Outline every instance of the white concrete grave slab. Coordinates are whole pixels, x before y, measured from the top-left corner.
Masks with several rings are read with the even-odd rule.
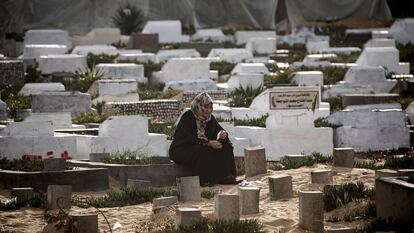
[[[409,64],[405,63],[399,62],[399,52],[396,48],[390,47],[368,47],[363,50],[356,63],[362,66],[382,66],[386,68],[388,72],[393,72],[397,74],[409,74]]]
[[[295,27],[293,33],[289,35],[283,36],[278,37],[278,43],[286,43],[290,45],[299,44],[306,44],[306,42],[311,41],[328,41],[330,40],[329,36],[324,36],[316,35],[313,28],[307,27],[303,26],[305,27]]]
[[[276,31],[236,31],[234,35],[235,37],[236,44],[239,45],[245,44],[252,38],[276,38]]]
[[[96,64],[96,69],[103,73],[105,79],[111,78],[120,79],[134,79],[138,82],[143,83],[147,83],[148,79],[144,76],[144,67],[142,64],[126,63],[101,63],[97,65]]]
[[[35,94],[39,94],[45,91],[65,91],[65,87],[64,86],[62,83],[55,82],[53,83],[26,83],[19,92],[19,95],[28,96]]]
[[[171,89],[175,90],[184,91],[200,91],[213,90],[217,90],[217,84],[213,80],[207,79],[201,79],[197,80],[190,80],[170,81],[165,83],[164,91]]]
[[[348,55],[352,53],[357,53],[361,52],[361,49],[358,47],[331,47],[327,48],[323,48],[319,50],[320,53],[327,54],[346,54]]]
[[[107,55],[116,55],[118,52],[117,48],[113,46],[109,45],[78,45],[73,49],[72,54],[84,55],[85,57],[89,53],[96,55],[104,54]]]
[[[92,101],[95,104],[99,102],[132,102],[139,101],[138,88],[138,82],[134,79],[124,79],[122,80],[118,79],[113,80],[98,80],[99,96]]]
[[[56,72],[60,72],[75,73],[78,71],[84,71],[87,69],[87,65],[86,56],[73,54],[66,54],[62,55],[53,55],[41,56],[39,59],[39,68],[43,74],[51,74]]]
[[[194,41],[210,42],[208,41],[216,42],[220,42],[233,41],[233,37],[224,35],[221,29],[198,29],[195,34],[191,36],[191,39]]]
[[[97,137],[93,137],[91,141],[91,153],[111,153],[127,151],[133,151],[137,150],[146,152],[150,156],[167,156],[167,137],[163,134],[158,134],[148,133],[148,117],[137,115],[132,115],[130,116],[112,116],[102,123],[99,128],[99,132]]]
[[[323,86],[323,73],[320,71],[299,71],[294,73],[292,78],[292,82],[296,83],[299,86]]]
[[[372,109],[372,107],[376,105],[371,105],[371,109],[349,109],[333,113],[326,119],[329,123],[340,126],[334,130],[334,143],[335,147],[352,147],[357,152],[380,151],[395,149],[406,148],[410,148],[410,135],[408,127],[406,126],[404,112],[400,109]]]
[[[231,72],[231,75],[234,75],[240,73],[255,73],[262,74],[266,75],[270,73],[265,64],[261,63],[238,63],[233,69]]]
[[[72,126],[72,122],[71,113],[69,112],[51,112],[49,113],[32,113],[28,116],[25,118],[23,122],[32,122],[34,123],[39,122],[48,121],[52,122],[52,128],[55,129],[60,129],[81,128],[85,128],[84,126],[80,126],[80,125],[76,126]]]
[[[162,70],[157,72],[153,72],[153,76],[151,81],[162,83],[170,82],[174,81],[193,80],[197,80],[215,78],[219,77],[217,71],[210,71],[210,64],[212,61],[211,59],[203,58],[172,58],[163,65]]]
[[[396,45],[395,40],[393,39],[382,38],[378,39],[372,39],[368,41],[364,44],[364,48],[373,47],[395,47]]]
[[[73,45],[106,45],[104,44],[109,45],[119,43],[121,40],[120,28],[95,28],[83,36],[72,36],[71,39],[72,43],[73,41]]]
[[[156,21],[148,20],[142,31],[142,33],[158,33],[159,37],[159,42],[162,43],[172,43],[189,42],[190,38],[188,35],[183,35],[182,32],[182,26],[180,21],[178,20],[162,20]]]
[[[165,62],[173,58],[196,58],[201,57],[199,51],[198,53],[196,49],[172,49],[168,50],[159,50],[156,56],[159,62]]]
[[[277,49],[277,41],[275,37],[268,38],[254,37],[255,38],[250,38],[246,44],[246,48],[253,52],[251,53],[264,54],[269,54],[276,53]]]
[[[404,44],[410,43],[414,43],[414,19],[412,18],[406,18],[404,19],[400,19],[395,21],[391,27],[390,26],[389,32],[396,41],[396,42]]]
[[[138,54],[143,53],[143,51],[139,49],[118,49],[118,53],[121,54]]]
[[[66,46],[67,50],[72,48],[72,43],[70,42],[68,32],[64,30],[58,29],[32,29],[25,32],[25,34],[24,41],[25,45],[42,44],[53,44],[62,45]]]
[[[309,41],[306,43],[306,47],[307,53],[318,53],[321,49],[328,48],[330,47],[329,42],[330,41]]]
[[[53,136],[53,131],[52,122],[50,121],[43,121],[41,122],[11,122],[7,124],[5,128],[1,131],[1,135],[8,136]]]
[[[39,57],[45,55],[49,55],[64,54],[68,52],[68,48],[64,45],[50,44],[28,44],[24,46],[23,58],[36,59],[38,62]]]
[[[264,75],[260,73],[236,73],[238,74],[231,75],[227,83],[227,89],[230,90],[234,90],[234,89],[242,87],[244,89],[250,88],[255,89],[262,87],[264,82]]]
[[[246,59],[253,58],[253,55],[251,51],[247,49],[243,48],[235,48],[221,49],[213,48],[210,52],[207,57],[211,58],[218,57],[220,60],[232,63],[237,63],[242,62]]]
[[[132,54],[120,54],[116,59],[117,62],[131,61],[141,63],[157,63],[158,61],[155,53],[134,53]]]

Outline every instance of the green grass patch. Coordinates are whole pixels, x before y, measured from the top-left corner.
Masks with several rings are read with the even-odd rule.
[[[258,118],[250,118],[242,120],[238,119],[234,119],[232,120],[235,126],[253,126],[262,127],[266,127],[266,120],[269,115],[270,114],[266,114]]]
[[[138,149],[136,150],[117,151],[113,153],[109,156],[106,156],[102,158],[102,162],[110,164],[117,164],[132,165],[136,165],[151,164],[151,159],[149,155],[142,149]]]
[[[369,202],[355,209],[347,211],[344,215],[343,220],[347,222],[350,222],[363,219],[364,220],[369,219],[376,216],[376,206],[374,202],[370,201]]]
[[[270,171],[271,170],[282,170],[295,169],[306,166],[312,166],[315,164],[328,164],[332,163],[334,157],[330,156],[325,156],[318,152],[314,152],[310,155],[304,156],[303,158],[299,159],[291,159],[285,156],[281,157],[280,161],[278,163],[274,163],[269,166]]]
[[[17,171],[32,172],[43,171],[44,165],[43,161],[41,160],[27,160],[17,159],[9,160],[6,158],[1,158],[0,161],[0,169],[7,170]]]
[[[231,63],[224,61],[220,61],[222,62],[211,62],[210,65],[210,70],[217,70],[219,74],[219,76],[221,75],[230,74],[233,69],[234,68],[236,64],[235,63]]]
[[[3,203],[0,203],[0,211],[10,211],[17,210],[24,207],[42,208],[45,209],[47,205],[47,198],[45,194],[41,193],[35,193],[31,198],[25,199],[12,198],[7,201]]]
[[[169,99],[178,95],[182,92],[179,91],[170,89],[163,92],[164,84],[141,84],[138,89],[138,93],[140,98],[140,100],[159,99]]]
[[[329,123],[326,119],[327,118],[321,117],[318,118],[314,120],[314,125],[316,128],[321,127],[326,127],[335,128],[340,127],[340,126]]]
[[[119,192],[109,191],[105,196],[101,197],[92,198],[84,199],[73,199],[72,201],[73,205],[83,208],[95,207],[98,208],[115,207],[119,207],[131,205],[135,205],[143,203],[153,201],[151,199],[166,196],[175,196],[178,194],[176,189],[168,187],[169,188],[140,187],[142,186],[128,186],[126,187],[122,187]]]
[[[201,197],[204,198],[209,199],[213,198],[215,194],[214,190],[203,190],[201,193]]]
[[[330,211],[346,204],[347,203],[360,199],[372,199],[375,195],[375,191],[372,189],[366,188],[362,182],[358,181],[357,183],[346,183],[339,186],[329,185],[324,186],[323,191],[324,211]]]
[[[251,86],[244,88],[241,85],[240,87],[235,89],[234,91],[229,94],[229,105],[232,107],[249,107],[255,97],[264,91],[264,87],[258,87],[253,89]]]
[[[377,159],[373,159],[357,162],[355,163],[354,167],[374,170],[385,169],[391,169],[395,170],[400,169],[414,169],[414,155],[411,151],[410,154],[406,154],[402,156],[389,156],[382,159],[381,158]]]
[[[77,124],[90,123],[101,123],[106,120],[109,116],[110,115],[101,115],[89,114],[83,113],[77,117],[73,119],[73,123]]]
[[[175,122],[173,121],[157,122],[150,120],[149,119],[148,130],[151,133],[166,134],[168,140],[172,140],[173,139],[176,127]]]
[[[88,53],[87,56],[87,65],[90,70],[93,70],[97,64],[104,63],[115,63],[115,59],[119,56],[117,55],[99,54],[98,55],[90,53]]]

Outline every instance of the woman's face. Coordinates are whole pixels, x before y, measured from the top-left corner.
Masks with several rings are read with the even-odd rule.
[[[213,109],[213,105],[210,101],[210,103],[203,105],[203,112],[210,115],[211,113],[212,115]]]

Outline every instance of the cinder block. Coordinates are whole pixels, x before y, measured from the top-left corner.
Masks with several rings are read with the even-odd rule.
[[[260,146],[256,147],[249,147],[245,148],[245,167],[246,177],[250,177],[261,174],[265,174],[267,171],[266,157],[265,152],[265,148]]]
[[[324,219],[323,202],[323,193],[319,191],[299,191],[299,226],[302,228],[313,232],[320,233],[324,232],[323,219]]]
[[[216,194],[214,197],[214,218],[218,220],[239,220],[240,218],[239,197],[238,195],[226,194]]]
[[[70,218],[71,217],[73,221],[72,228],[72,232],[85,233],[98,233],[98,215],[96,214],[81,214],[74,213],[70,214]]]
[[[239,187],[238,194],[239,192],[239,200],[240,214],[244,215],[253,214],[259,213],[259,206],[260,188],[258,187]]]
[[[311,181],[314,185],[314,183],[319,184],[331,184],[333,179],[332,176],[332,171],[330,170],[318,170],[316,171],[311,171]]]
[[[70,185],[48,185],[47,192],[47,200],[48,208],[53,210],[54,209],[59,209],[59,207],[63,209],[70,209],[71,207],[71,202],[72,186]]]
[[[292,178],[291,176],[287,175],[279,175],[277,176],[273,176],[269,177],[269,194],[271,198],[272,201],[275,201],[281,199],[289,198],[293,197]]]
[[[192,201],[201,201],[201,194],[199,178],[198,176],[190,176],[188,177],[180,177],[176,179],[176,181],[178,189],[179,196],[179,200],[183,202]]]
[[[334,148],[333,157],[333,166],[338,167],[347,167],[352,168],[354,165],[354,152],[353,148]]]
[[[176,224],[175,228],[178,229],[179,227],[180,226],[187,227],[191,225],[193,223],[201,220],[201,211],[200,209],[192,208],[178,208],[176,212]]]

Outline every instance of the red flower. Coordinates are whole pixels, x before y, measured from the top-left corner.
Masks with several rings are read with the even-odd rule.
[[[23,155],[22,158],[22,160],[26,160],[27,159],[27,155]]]
[[[42,160],[42,155],[40,155],[36,158],[38,158],[38,160]]]
[[[65,158],[65,157],[64,153],[61,153],[61,158]]]
[[[68,156],[68,154],[67,150],[63,150],[65,151],[63,153],[66,155],[64,156]]]
[[[68,155],[67,159],[70,160],[73,158],[69,156]]]
[[[47,156],[52,156],[53,155],[53,151],[48,151],[47,154]]]

